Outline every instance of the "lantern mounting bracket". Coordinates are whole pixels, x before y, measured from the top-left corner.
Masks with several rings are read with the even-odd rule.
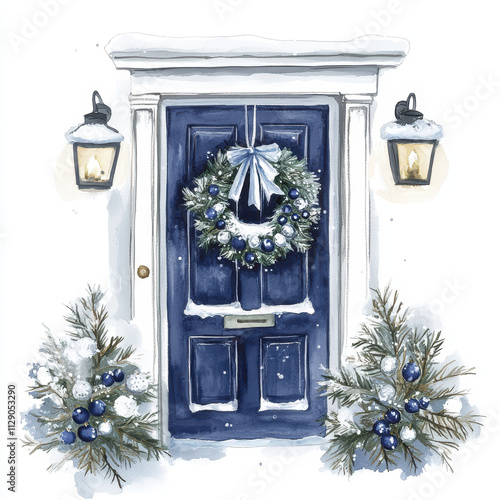
[[[424,115],[420,111],[416,110],[416,97],[414,93],[410,93],[406,101],[400,101],[396,104],[395,111],[395,116],[397,120],[403,123],[407,124],[411,124],[417,120],[422,119]],[[413,100],[413,106],[410,110],[410,101]]]
[[[96,89],[92,94],[93,111],[85,115],[84,114],[85,124],[92,124],[97,123],[106,124],[111,117],[111,108],[104,103],[100,95]],[[96,102],[98,98],[99,102]]]

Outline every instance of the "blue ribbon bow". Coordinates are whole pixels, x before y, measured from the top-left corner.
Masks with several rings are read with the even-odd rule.
[[[274,183],[274,179],[278,174],[277,170],[269,163],[278,161],[280,154],[280,149],[278,145],[274,144],[243,148],[238,146],[230,148],[227,153],[228,161],[234,166],[240,165],[229,194],[229,198],[237,202],[239,200],[247,172],[250,170],[250,180],[248,206],[253,205],[259,210],[261,209],[260,190],[261,186],[268,202],[273,194],[284,195],[283,191]]]

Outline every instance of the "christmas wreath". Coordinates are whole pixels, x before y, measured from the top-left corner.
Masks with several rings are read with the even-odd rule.
[[[378,470],[398,467],[410,473],[419,473],[424,465],[435,456],[439,457],[444,465],[452,470],[451,455],[472,433],[478,431],[481,417],[470,407],[465,396],[467,392],[457,388],[458,377],[473,374],[473,370],[461,366],[454,361],[439,360],[444,340],[439,332],[432,332],[425,327],[410,328],[409,323],[409,310],[403,310],[397,294],[386,289],[383,293],[378,290],[373,301],[373,314],[369,323],[363,325],[360,337],[353,343],[357,356],[354,362],[344,364],[340,370],[326,374],[325,394],[337,407],[326,416],[327,433],[332,436],[328,453],[328,459],[333,469],[350,475],[357,469],[366,467]]]
[[[140,460],[159,459],[166,450],[155,436],[158,426],[156,413],[142,410],[143,406],[156,400],[155,387],[149,382],[149,375],[141,372],[133,360],[135,350],[131,346],[121,347],[123,337],[109,335],[106,327],[107,311],[100,303],[104,294],[98,289],[89,289],[88,298],[83,298],[77,303],[68,307],[70,314],[65,318],[71,329],[70,333],[59,338],[48,331],[45,339],[40,348],[37,362],[33,363],[29,375],[35,382],[29,389],[31,395],[39,401],[36,407],[27,413],[26,419],[30,433],[23,443],[33,451],[59,451],[63,457],[49,467],[50,472],[58,470],[67,462],[71,462],[86,474],[95,474],[101,471],[121,488],[125,480],[121,474],[120,467],[128,467]]]
[[[282,150],[275,144],[262,146],[245,148],[233,147],[223,151],[219,150],[212,160],[208,160],[206,167],[202,174],[194,179],[194,189],[184,188],[183,195],[187,209],[195,214],[195,228],[200,232],[199,245],[203,248],[219,247],[221,257],[234,261],[251,268],[258,263],[268,267],[280,259],[284,259],[289,251],[307,252],[312,242],[311,227],[319,222],[320,214],[318,199],[320,185],[316,176],[306,168],[306,160],[300,160],[286,148]],[[241,222],[230,207],[230,199],[238,201],[247,172],[250,176],[250,191],[248,203],[260,210],[261,189],[269,202],[273,193],[280,196],[270,219],[260,225]]]

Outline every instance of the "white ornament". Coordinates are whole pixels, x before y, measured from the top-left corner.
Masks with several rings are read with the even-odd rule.
[[[225,206],[221,203],[215,203],[213,207],[216,211],[219,216],[225,210]]]
[[[295,234],[295,231],[293,227],[289,224],[285,224],[282,228],[282,233],[287,239],[291,239]]]
[[[72,391],[74,398],[80,401],[85,401],[91,398],[92,394],[92,388],[91,384],[86,381],[80,380],[74,384]]]
[[[295,207],[297,207],[298,210],[302,210],[306,208],[307,206],[307,202],[302,198],[297,198],[293,203]]]
[[[95,355],[97,351],[97,342],[89,338],[82,338],[75,342],[74,349],[78,355],[82,358],[89,358]]]
[[[381,371],[386,375],[390,375],[394,374],[397,370],[397,358],[396,358],[392,356],[387,356],[382,359],[380,366]]]
[[[287,242],[287,241],[284,235],[279,233],[274,236],[274,240],[275,244],[279,247],[285,247]]]
[[[345,427],[351,427],[353,423],[353,419],[354,413],[352,408],[342,407],[341,407],[338,412],[337,414],[337,418],[340,424]]]
[[[226,231],[222,231],[221,233],[220,231],[217,237],[219,243],[224,244],[228,243],[231,238],[231,237],[230,233]]]
[[[444,405],[444,409],[449,413],[456,414],[460,414],[460,413],[462,409],[462,403],[460,399],[456,398],[451,398],[446,401]]]
[[[126,388],[128,392],[134,395],[138,395],[144,393],[147,389],[149,384],[145,375],[141,373],[136,372],[128,377],[125,384]]]
[[[106,421],[105,422],[101,422],[98,426],[98,433],[101,435],[108,435],[112,432],[113,428],[112,424],[110,422]]]
[[[41,385],[47,385],[51,383],[52,381],[52,377],[50,373],[46,367],[42,366],[38,368],[38,370],[36,378]]]
[[[68,347],[64,350],[63,354],[66,359],[70,362],[74,364],[78,364],[81,360],[81,358],[77,352],[73,347]]]
[[[133,416],[137,413],[137,406],[138,408],[136,401],[132,397],[123,395],[118,397],[115,401],[114,405],[114,409],[117,414],[125,418],[129,418]]]
[[[395,388],[390,385],[387,385],[389,384],[381,386],[378,390],[378,395],[380,400],[384,402],[388,401],[392,401],[396,393],[396,392]]]
[[[417,438],[417,434],[415,430],[407,426],[403,426],[400,432],[400,437],[403,442],[408,443],[408,444],[413,442]]]
[[[248,243],[251,248],[256,248],[260,246],[260,240],[259,236],[255,235],[253,235],[248,239]]]

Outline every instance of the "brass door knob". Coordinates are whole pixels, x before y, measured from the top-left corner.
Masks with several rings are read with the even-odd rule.
[[[148,267],[143,265],[140,265],[137,270],[137,275],[140,277],[138,278],[144,279],[146,278],[150,275],[150,271]]]

